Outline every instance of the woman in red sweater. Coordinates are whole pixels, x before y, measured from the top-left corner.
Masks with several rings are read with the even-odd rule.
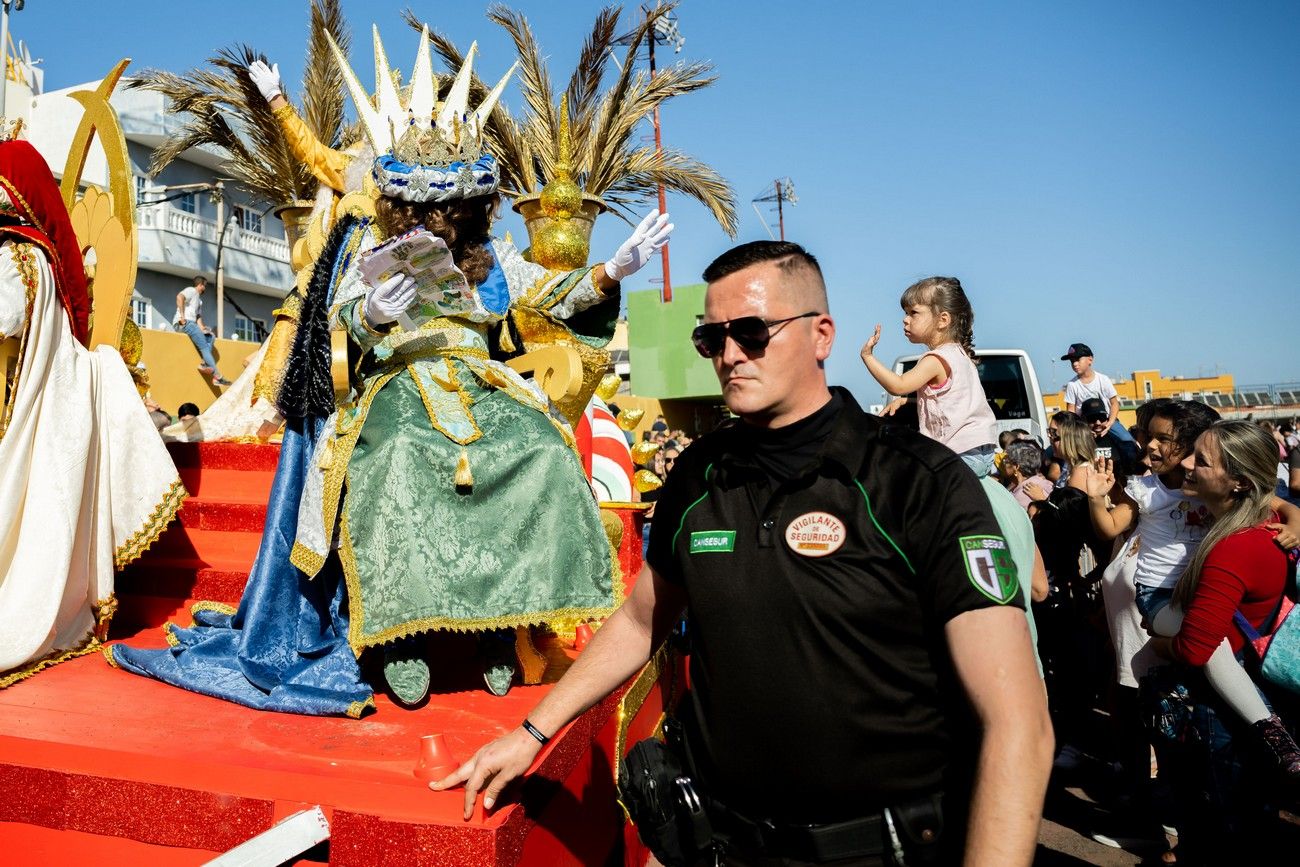
[[[1246,641],[1232,622],[1237,609],[1261,632],[1268,633],[1288,582],[1293,562],[1275,541],[1276,531],[1268,525],[1279,520],[1271,505],[1277,476],[1273,441],[1251,422],[1234,420],[1216,422],[1197,439],[1193,453],[1186,459],[1183,493],[1201,499],[1214,520],[1174,591],[1173,604],[1156,616],[1155,633],[1173,633],[1161,616],[1181,610],[1183,620],[1173,636],[1152,639],[1156,652],[1199,671],[1226,640],[1234,653],[1240,653]],[[1193,706],[1185,730],[1174,735],[1186,748],[1181,753],[1188,785],[1178,788],[1195,803],[1223,807],[1222,819],[1231,823],[1230,807],[1244,807],[1243,794],[1261,796],[1265,787],[1249,780],[1242,753],[1233,743],[1232,732],[1241,723],[1212,690],[1205,690],[1196,677],[1184,679]],[[1289,777],[1300,773],[1300,756],[1282,721],[1274,714],[1249,726],[1262,739]],[[1241,825],[1222,829],[1227,833],[1245,830]]]

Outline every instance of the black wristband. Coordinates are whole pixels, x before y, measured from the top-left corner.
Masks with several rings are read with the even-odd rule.
[[[538,729],[526,718],[522,723],[522,727],[534,738],[542,745],[546,745],[549,742],[550,738],[544,734]]]

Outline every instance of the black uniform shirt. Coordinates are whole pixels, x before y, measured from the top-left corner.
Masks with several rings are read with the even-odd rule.
[[[952,451],[936,442],[865,414],[846,390],[834,389],[834,399],[809,426],[824,441],[802,472],[781,479],[754,460],[766,433],[735,421],[684,450],[661,492],[649,543],[648,562],[665,580],[683,585],[689,600],[692,690],[682,716],[707,789],[727,806],[755,819],[807,823],[841,822],[952,785],[955,770],[973,765],[976,731],[945,646],[944,623],[965,611],[1019,600],[1019,587],[1008,550],[978,480]]]

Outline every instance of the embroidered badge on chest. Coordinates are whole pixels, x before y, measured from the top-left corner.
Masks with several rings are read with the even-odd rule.
[[[824,557],[838,550],[844,543],[846,536],[846,527],[843,521],[831,514],[815,510],[796,517],[787,527],[785,533],[785,540],[790,549],[801,556],[812,557]]]

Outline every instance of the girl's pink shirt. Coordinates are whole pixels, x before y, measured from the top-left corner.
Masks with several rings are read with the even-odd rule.
[[[923,433],[960,453],[996,442],[996,419],[988,403],[974,363],[958,343],[945,343],[930,350],[925,354],[937,356],[949,372],[947,380],[937,386],[926,385],[917,392],[920,427]]]

